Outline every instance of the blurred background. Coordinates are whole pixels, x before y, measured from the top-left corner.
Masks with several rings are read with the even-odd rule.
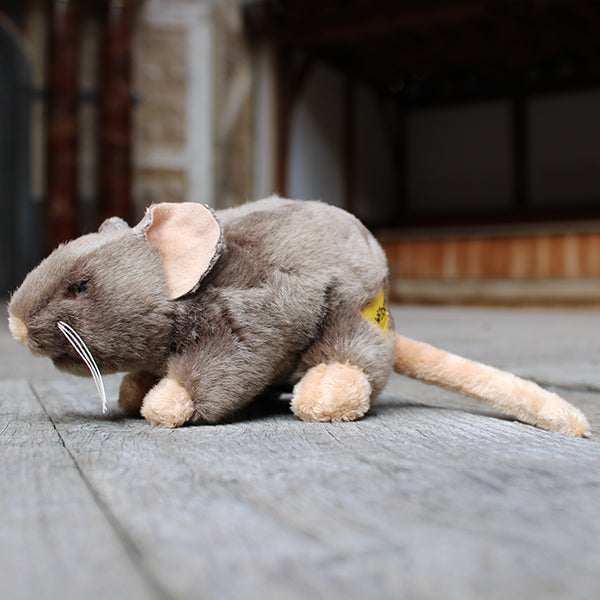
[[[57,243],[95,229],[103,218],[118,214],[133,224],[151,202],[198,201],[220,209],[274,193],[291,197],[321,199],[354,212],[376,233],[388,253],[392,271],[392,297],[399,302],[594,304],[600,300],[600,0],[0,0],[0,291],[7,293]]]

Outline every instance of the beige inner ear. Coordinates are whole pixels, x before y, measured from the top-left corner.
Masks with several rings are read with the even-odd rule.
[[[209,268],[216,252],[220,236],[220,226],[210,211],[205,206],[195,203],[167,204],[167,203],[155,205],[152,209],[152,222],[145,232],[146,240],[160,250],[166,275],[170,298],[174,299],[191,292]]]

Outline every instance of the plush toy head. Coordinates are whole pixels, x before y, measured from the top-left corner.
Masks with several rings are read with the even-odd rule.
[[[201,280],[218,259],[221,243],[221,229],[213,213],[202,205],[187,203],[183,204],[161,204],[151,207],[140,224],[133,229],[120,219],[108,219],[96,233],[89,234],[60,246],[27,276],[20,288],[13,295],[9,305],[9,327],[14,337],[29,346],[33,352],[50,357],[59,369],[79,374],[88,374],[85,365],[58,328],[58,322],[63,321],[72,327],[86,343],[103,373],[144,368],[163,360],[168,344],[174,300],[197,290]]]

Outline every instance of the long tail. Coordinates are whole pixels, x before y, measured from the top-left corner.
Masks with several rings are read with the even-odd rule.
[[[490,404],[502,412],[521,421],[547,430],[559,432],[581,437],[589,437],[590,428],[586,418],[579,410],[556,394],[545,390],[536,384],[490,366],[469,360],[420,342],[396,334],[396,352],[394,368],[397,373],[472,397]]]

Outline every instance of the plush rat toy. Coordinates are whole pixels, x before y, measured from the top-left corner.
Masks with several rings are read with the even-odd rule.
[[[558,396],[510,374],[464,359],[396,334],[386,305],[387,263],[381,246],[356,218],[342,210],[319,202],[286,200],[274,197],[216,213],[198,203],[160,204],[151,207],[144,218],[134,229],[116,217],[105,222],[98,231],[60,246],[28,275],[9,303],[9,325],[13,336],[38,354],[49,356],[59,369],[81,375],[89,374],[80,354],[63,335],[65,327],[80,334],[102,373],[127,372],[120,387],[119,404],[126,415],[140,414],[153,424],[168,427],[221,422],[274,386],[293,384],[292,411],[301,419],[313,421],[348,421],[363,417],[394,371],[480,399],[518,420],[549,430],[585,437],[590,430],[583,414]]]

